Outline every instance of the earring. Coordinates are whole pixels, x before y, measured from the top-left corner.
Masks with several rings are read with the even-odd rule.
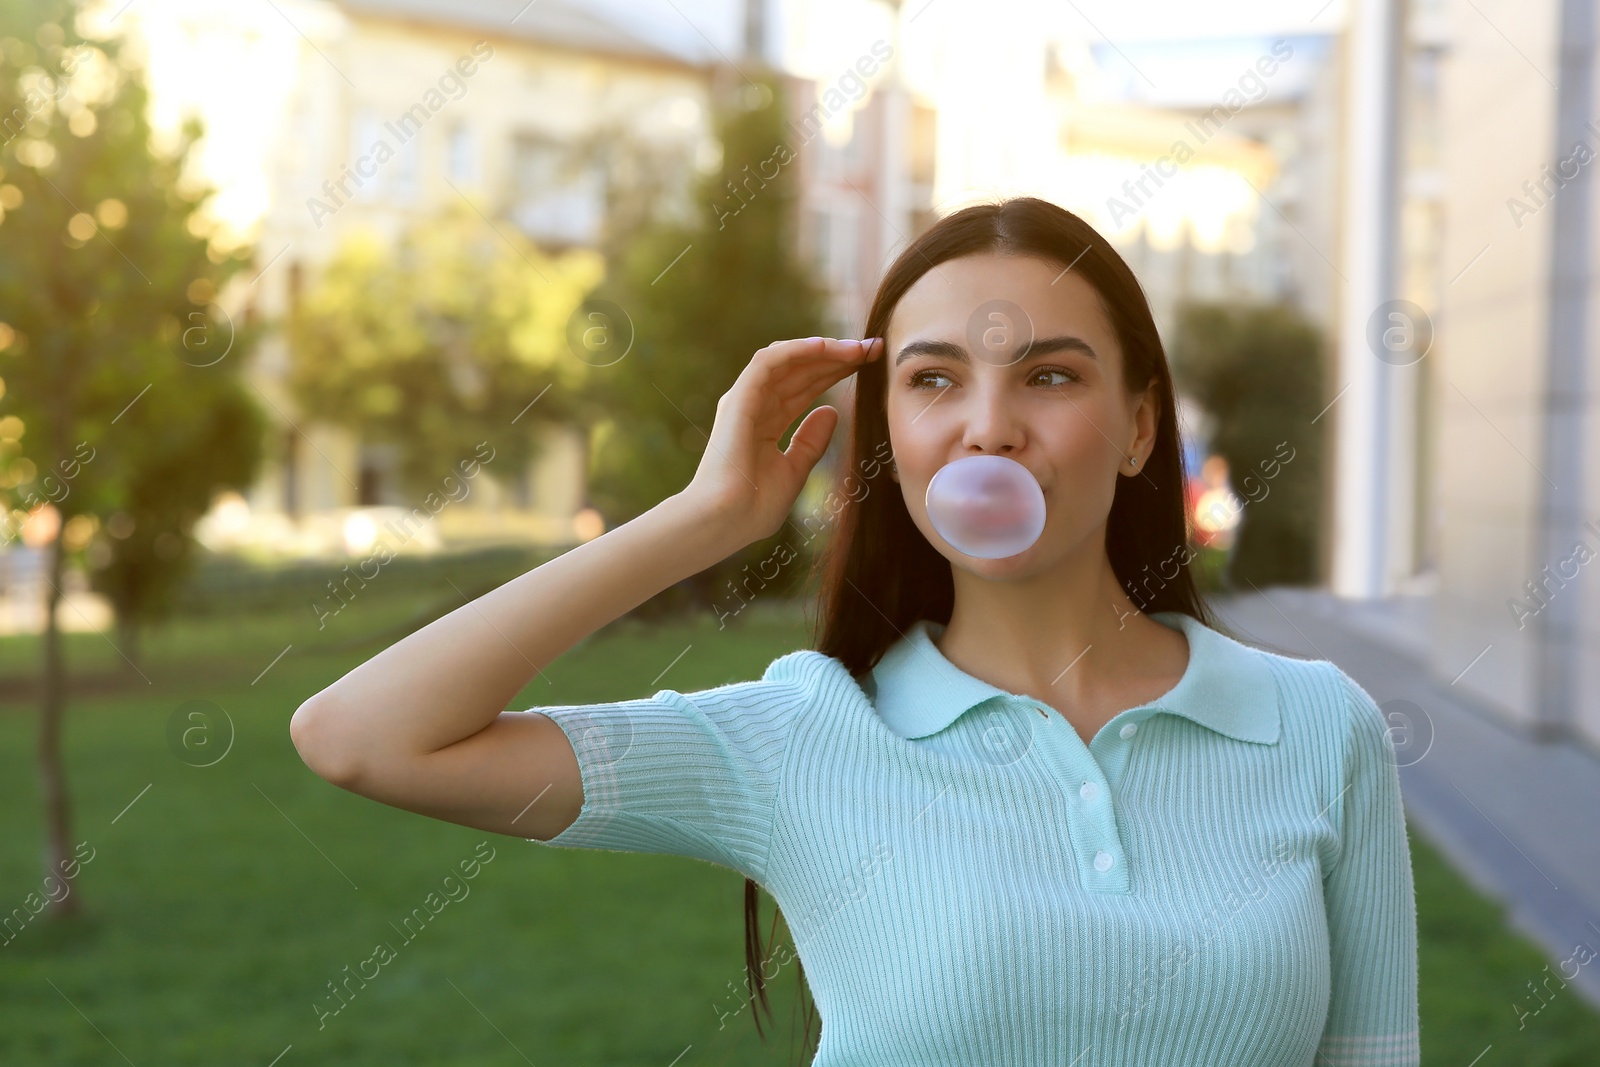
[[[1137,467],[1139,461],[1136,456],[1130,456],[1129,461],[1132,466]]]

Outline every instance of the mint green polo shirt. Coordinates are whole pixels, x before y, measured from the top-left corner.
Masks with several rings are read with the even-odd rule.
[[[572,740],[585,792],[579,817],[545,846],[688,855],[756,879],[782,907],[823,1025],[814,1067],[1168,1067],[1385,1067],[1420,1064],[1414,891],[1396,762],[1384,718],[1371,696],[1332,662],[1284,657],[1242,644],[1178,612],[1150,616],[1187,637],[1189,665],[1168,694],[1115,715],[1085,744],[1067,720],[1028,696],[1004,691],[954,667],[933,644],[944,628],[925,619],[912,626],[859,684],[838,660],[807,649],[776,658],[759,680],[611,703],[540,707]],[[741,1004],[708,1006],[708,1025]]]

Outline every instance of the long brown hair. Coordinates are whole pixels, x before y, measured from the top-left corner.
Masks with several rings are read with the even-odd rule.
[[[879,284],[861,337],[885,337],[892,313],[905,292],[928,271],[951,259],[984,253],[1031,256],[1077,272],[1094,288],[1115,330],[1123,355],[1123,386],[1132,395],[1156,379],[1161,405],[1153,449],[1141,473],[1118,479],[1107,524],[1106,550],[1112,570],[1141,612],[1180,612],[1227,633],[1204,604],[1190,572],[1190,536],[1175,395],[1165,351],[1143,290],[1126,262],[1106,239],[1081,218],[1048,201],[1032,197],[1015,197],[967,207],[937,221],[898,256]],[[848,492],[817,565],[821,575],[814,646],[862,678],[917,619],[949,624],[954,596],[950,565],[914,525],[900,491]],[[844,452],[849,478],[885,467],[889,438],[886,404],[888,374],[872,365],[857,375],[849,438]],[[771,1018],[760,963],[769,958],[759,943],[757,882],[745,879],[746,974],[751,996]],[[802,1051],[814,1049],[811,1032],[814,1004],[806,1005]],[[804,971],[796,958],[797,982],[804,1000]],[[765,1040],[758,1012],[752,1011],[759,1035]]]

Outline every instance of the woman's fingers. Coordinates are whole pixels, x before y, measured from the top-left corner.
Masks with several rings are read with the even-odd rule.
[[[776,342],[756,352],[730,389],[719,398],[707,448],[687,491],[707,496],[719,511],[748,518],[765,536],[780,525],[806,479],[827,448],[841,416],[835,407],[821,406],[807,413],[806,409],[828,385],[848,375],[880,353],[883,346],[830,338],[804,338]],[[783,451],[774,448],[796,416],[805,414]]]
[[[756,439],[779,440],[789,426],[829,386],[853,373],[880,351],[883,345],[828,338],[807,338],[780,341],[759,350],[723,401],[745,408]],[[749,400],[742,403],[735,394],[748,392]]]
[[[846,366],[863,361],[881,347],[881,342],[876,345],[864,345],[861,341],[826,338],[783,340],[759,351],[750,365],[760,369],[760,373],[768,377],[787,373],[793,368],[819,365]]]
[[[868,346],[853,353],[847,350],[833,358],[820,358],[812,363],[795,363],[788,368],[790,378],[799,377],[791,388],[797,390],[815,387],[818,391],[857,372],[865,365],[877,357],[878,352],[873,346],[881,350],[881,342],[875,341]]]
[[[799,468],[798,472],[802,477],[809,472],[824,452],[837,425],[839,414],[836,408],[824,405],[813,410],[803,419],[791,437],[789,445],[784,452]]]
[[[808,403],[829,387],[854,373],[867,362],[876,357],[882,341],[861,345],[856,342],[825,339],[827,346],[812,346],[809,354],[805,349],[791,350],[774,362],[769,371],[763,389],[786,404],[798,400]]]

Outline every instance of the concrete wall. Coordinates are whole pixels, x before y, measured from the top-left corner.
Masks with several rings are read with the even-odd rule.
[[[1534,722],[1540,667],[1537,626],[1521,624],[1507,601],[1527,598],[1524,585],[1558,560],[1542,558],[1541,502],[1551,487],[1544,449],[1552,287],[1551,257],[1560,193],[1531,195],[1524,185],[1570,152],[1556,143],[1559,2],[1460,1],[1450,4],[1450,49],[1441,70],[1441,164],[1446,222],[1441,254],[1443,285],[1434,358],[1439,546],[1433,668],[1524,727]],[[1582,598],[1581,668],[1572,719],[1587,741],[1600,749],[1600,599],[1591,567],[1555,595]],[[1597,457],[1594,341],[1584,349],[1591,385],[1582,403],[1589,434],[1584,451]],[[1559,486],[1595,517],[1600,477],[1591,461],[1585,484]],[[1593,309],[1600,291],[1591,285],[1587,299]],[[1600,534],[1591,534],[1589,546],[1600,554]],[[1534,210],[1513,212],[1512,198]],[[1595,234],[1585,240],[1593,264]]]

